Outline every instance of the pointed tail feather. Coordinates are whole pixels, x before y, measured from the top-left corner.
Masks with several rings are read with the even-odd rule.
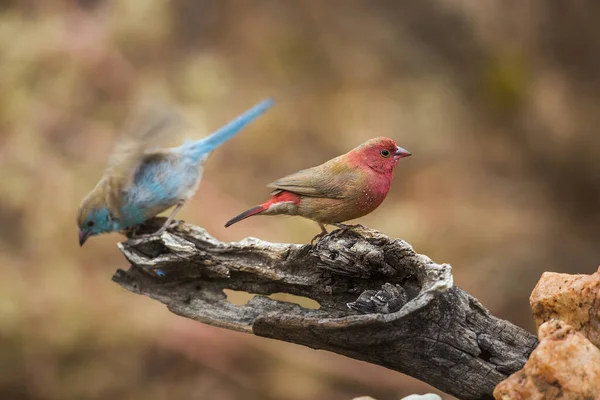
[[[269,98],[256,105],[208,136],[194,143],[189,147],[199,158],[215,149],[241,131],[245,127],[272,107],[274,103],[273,99]]]
[[[245,211],[237,216],[228,221],[225,225],[225,227],[228,227],[240,221],[257,214],[267,209],[269,207],[264,204],[257,206]]]
[[[301,197],[295,193],[289,192],[284,190],[275,194],[266,202],[248,210],[233,218],[226,223],[224,227],[227,227],[251,216],[267,211],[269,215],[279,215],[283,214],[292,215],[297,215],[293,207],[297,207],[301,201]],[[285,205],[289,207],[280,207]]]

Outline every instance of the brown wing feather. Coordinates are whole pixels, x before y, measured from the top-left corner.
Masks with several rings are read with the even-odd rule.
[[[138,166],[148,151],[159,146],[163,143],[168,135],[173,134],[177,127],[183,127],[183,119],[173,110],[165,106],[155,104],[141,105],[127,121],[123,133],[112,152],[109,158],[105,172],[105,175],[118,176],[126,175],[131,182]]]
[[[359,170],[350,167],[339,157],[318,166],[302,170],[277,180],[266,186],[275,189],[271,194],[275,194],[283,190],[305,196],[313,197],[332,198],[346,198],[349,191],[347,189],[355,184],[359,178]]]
[[[110,156],[102,179],[109,189],[106,200],[111,210],[119,210],[123,197],[122,193],[126,191],[132,184],[137,171],[149,151],[157,147],[178,129],[184,127],[184,120],[174,109],[162,104],[152,104],[148,103],[140,105],[134,113],[129,117],[122,135]]]

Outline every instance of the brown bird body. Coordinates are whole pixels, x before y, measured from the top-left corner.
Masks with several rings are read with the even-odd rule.
[[[325,233],[324,224],[337,224],[364,216],[375,210],[384,200],[391,186],[394,170],[400,158],[412,155],[407,151],[399,147],[390,138],[378,137],[370,140],[347,153],[318,166],[300,171],[282,178],[267,186],[274,189],[270,200],[243,213],[227,222],[226,227],[254,215],[297,215],[316,221]]]

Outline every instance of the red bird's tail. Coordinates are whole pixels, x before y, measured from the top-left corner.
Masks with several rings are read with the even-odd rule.
[[[226,228],[242,220],[252,216],[266,211],[265,214],[272,215],[284,214],[291,215],[296,215],[294,208],[300,204],[300,198],[297,194],[285,191],[274,193],[273,197],[266,202],[250,209],[229,220],[225,225]]]
[[[264,211],[268,208],[270,204],[266,203],[265,203],[252,208],[243,212],[237,216],[228,221],[225,225],[225,227],[228,227],[240,221]]]

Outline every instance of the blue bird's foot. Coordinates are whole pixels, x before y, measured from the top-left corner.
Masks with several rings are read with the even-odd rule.
[[[137,239],[148,238],[152,237],[159,236],[163,233],[169,229],[176,228],[182,221],[174,220],[164,224],[157,231],[150,233],[142,234],[138,234],[138,231],[141,227],[141,225],[134,226],[126,231],[126,234],[132,239]]]
[[[156,238],[160,236],[169,229],[177,227],[182,221],[171,221],[168,225],[166,224],[159,229],[155,232],[147,234],[137,234],[137,227],[131,230],[130,239],[137,240],[143,239]]]
[[[154,233],[150,235],[154,236],[158,236],[160,235],[169,229],[173,229],[179,226],[179,224],[183,221],[176,220],[172,220],[174,221],[168,221],[158,230]]]
[[[140,229],[142,225],[137,225],[126,228],[121,233],[128,237],[130,239],[136,239],[136,238],[144,236],[144,235],[139,234]]]
[[[146,234],[142,234],[138,232],[143,229],[141,225],[135,225],[126,231],[131,239],[137,239],[150,237],[154,235],[154,233]]]
[[[172,228],[178,225],[180,221],[175,221],[173,220],[175,216],[184,204],[184,200],[180,200],[175,206],[173,210],[163,225],[158,231],[153,234],[156,235],[160,235],[166,231],[167,229]]]
[[[134,238],[138,236],[137,230],[138,232],[138,226],[134,226],[134,227],[130,229],[131,234],[131,238]]]

